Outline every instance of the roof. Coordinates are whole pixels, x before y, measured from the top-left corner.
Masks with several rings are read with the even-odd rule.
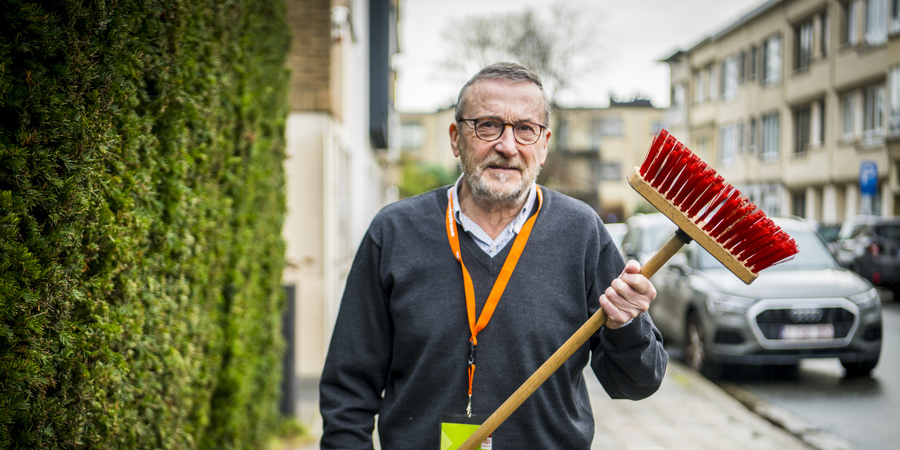
[[[721,30],[703,38],[687,50],[677,50],[676,52],[660,61],[668,63],[679,59],[684,55],[691,52],[704,45],[721,39],[742,26],[770,10],[781,3],[785,0],[768,0],[762,4],[755,8]]]

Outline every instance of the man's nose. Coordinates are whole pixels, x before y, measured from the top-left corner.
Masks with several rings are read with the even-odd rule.
[[[502,153],[508,157],[511,157],[518,153],[517,143],[515,139],[514,130],[514,125],[510,124],[504,124],[503,130],[494,148],[499,152]],[[507,131],[507,127],[509,127],[508,133]]]

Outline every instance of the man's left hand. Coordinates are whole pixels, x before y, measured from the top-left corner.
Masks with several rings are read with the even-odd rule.
[[[631,259],[626,265],[621,275],[612,281],[611,285],[599,299],[601,306],[608,316],[606,327],[612,329],[618,329],[640,314],[647,311],[651,302],[655,299],[657,292],[649,279],[640,274],[640,263]]]

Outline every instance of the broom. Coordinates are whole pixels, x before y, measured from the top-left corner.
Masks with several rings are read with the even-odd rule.
[[[684,245],[694,239],[746,284],[752,283],[758,276],[759,271],[792,258],[798,251],[795,241],[760,210],[698,157],[665,130],[661,130],[655,138],[644,162],[629,174],[628,181],[633,188],[678,226],[678,230],[642,267],[641,274],[649,278]],[[458,448],[470,450],[483,441],[505,420],[585,342],[605,324],[607,317],[603,309],[599,309]]]

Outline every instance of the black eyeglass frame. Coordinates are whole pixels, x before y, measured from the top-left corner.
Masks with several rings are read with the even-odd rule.
[[[547,127],[537,123],[529,121],[521,121],[514,123],[509,123],[503,122],[498,119],[491,117],[484,117],[467,119],[465,118],[457,117],[456,122],[472,122],[473,129],[477,137],[483,141],[490,142],[500,139],[505,131],[508,124],[511,128],[512,126],[514,139],[521,145],[532,145],[538,142],[543,134]],[[487,119],[499,122],[502,126],[501,132],[496,138],[490,139],[485,139],[478,134],[478,129],[475,123],[480,120],[489,120]],[[530,142],[521,142],[515,132],[516,126],[524,123],[531,124],[538,126],[540,131],[534,141]]]

